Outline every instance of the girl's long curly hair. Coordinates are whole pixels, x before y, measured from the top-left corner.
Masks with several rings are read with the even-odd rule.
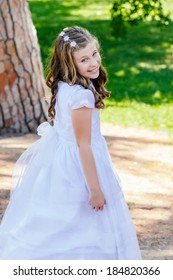
[[[85,29],[77,26],[73,26],[64,29],[62,33],[58,36],[55,42],[53,53],[52,57],[50,61],[49,70],[46,80],[46,84],[51,90],[52,95],[51,96],[50,105],[48,111],[48,115],[51,120],[55,118],[55,109],[56,97],[58,90],[58,82],[63,81],[69,84],[78,84],[82,86],[87,89],[90,89],[93,93],[95,97],[95,107],[102,110],[105,106],[103,100],[104,99],[110,96],[110,92],[107,91],[104,87],[107,81],[107,75],[106,71],[102,65],[100,66],[98,78],[91,80],[94,86],[94,89],[91,85],[89,80],[79,74],[76,69],[74,62],[73,55],[74,52],[86,47],[88,44],[94,40],[98,49],[100,48],[98,40]],[[74,45],[69,43],[75,41],[77,46],[72,46]],[[68,36],[67,41],[63,40],[65,36]]]

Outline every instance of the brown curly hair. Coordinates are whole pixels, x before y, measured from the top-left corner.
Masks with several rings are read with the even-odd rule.
[[[89,33],[86,29],[76,26],[72,26],[64,29],[62,33],[60,33],[55,42],[52,57],[50,61],[49,70],[46,80],[46,84],[51,90],[52,95],[51,96],[50,105],[48,111],[48,115],[50,119],[54,119],[55,115],[55,111],[56,95],[58,91],[58,82],[63,81],[69,84],[78,84],[82,86],[87,89],[90,89],[93,93],[95,97],[95,107],[102,110],[105,106],[103,100],[104,99],[110,96],[110,92],[107,91],[104,86],[107,81],[107,75],[106,71],[102,65],[100,66],[98,79],[91,80],[93,84],[95,89],[91,86],[89,80],[82,76],[78,73],[75,66],[73,57],[73,53],[78,50],[86,47],[88,43],[92,42],[94,40],[99,51],[100,47],[97,38]],[[71,46],[68,40],[64,42],[64,38],[62,34],[69,37],[70,42],[76,42],[76,46]]]

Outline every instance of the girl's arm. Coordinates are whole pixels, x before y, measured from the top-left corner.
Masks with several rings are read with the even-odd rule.
[[[89,188],[90,195],[89,200],[90,203],[92,207],[96,210],[102,210],[105,203],[105,199],[100,186],[97,174],[94,158],[91,147],[91,127],[92,113],[92,109],[90,109],[86,107],[82,107],[82,108],[74,110],[72,110],[72,122],[74,130],[76,141],[79,148],[79,149],[82,165],[84,172]]]

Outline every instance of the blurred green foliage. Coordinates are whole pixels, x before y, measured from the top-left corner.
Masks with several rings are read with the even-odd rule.
[[[43,65],[45,70],[54,41],[59,32],[65,27],[72,25],[79,25],[86,28],[99,38],[101,46],[101,51],[103,63],[108,71],[109,80],[107,87],[111,92],[111,97],[106,100],[106,109],[101,112],[101,119],[106,122],[110,122],[116,125],[136,127],[146,127],[151,129],[165,130],[173,133],[173,39],[173,24],[172,22],[163,30],[156,27],[155,23],[151,21],[145,22],[141,22],[137,25],[127,27],[128,31],[125,38],[116,38],[112,34],[110,10],[112,6],[112,0],[91,0],[85,1],[71,0],[73,1],[66,0],[62,1],[58,0],[28,0],[33,19],[36,28],[41,50]],[[173,11],[173,0],[166,0],[163,8],[165,12],[169,11]]]
[[[156,22],[158,26],[162,27],[168,25],[170,21],[170,18],[168,12],[166,15],[163,11],[163,7],[162,0],[142,0],[144,1],[136,0],[114,0],[113,7],[112,5],[111,12],[112,22],[113,34],[117,37],[124,37],[127,31],[127,24],[134,25],[142,21],[147,20],[151,20]]]

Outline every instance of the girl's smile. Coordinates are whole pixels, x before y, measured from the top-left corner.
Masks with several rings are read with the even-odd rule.
[[[95,41],[90,42],[85,48],[75,51],[73,55],[76,68],[79,74],[84,77],[90,79],[96,79],[99,75],[99,70],[101,63],[101,58],[97,48],[96,43]]]

